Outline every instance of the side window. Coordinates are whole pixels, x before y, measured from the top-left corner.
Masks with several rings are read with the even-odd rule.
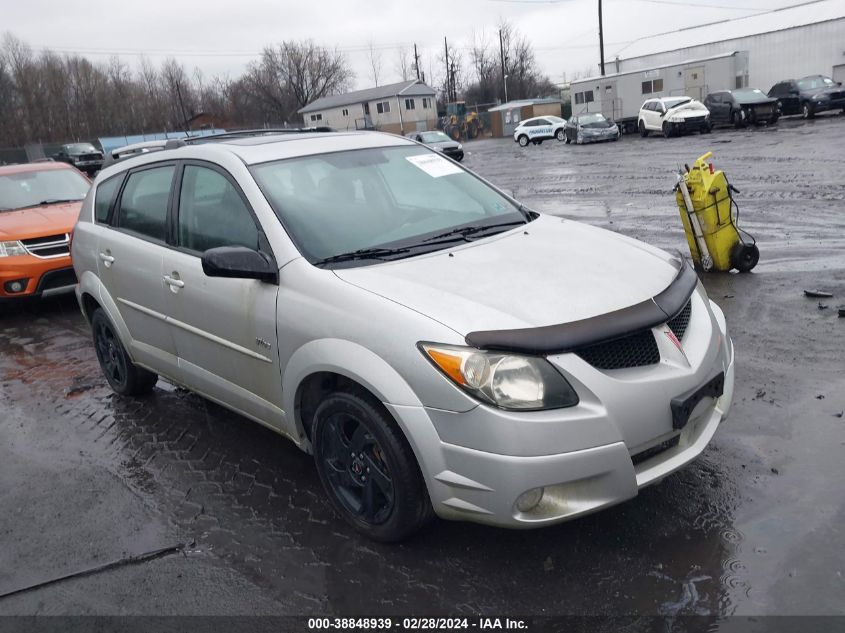
[[[113,177],[105,181],[98,185],[95,197],[95,218],[98,223],[107,223],[109,211],[122,179],[122,173],[121,175]]]
[[[179,203],[178,226],[179,245],[190,250],[201,252],[221,246],[243,246],[258,250],[258,230],[252,217],[237,190],[222,174],[209,168],[192,165],[187,165],[184,170]]]
[[[166,240],[166,222],[168,202],[175,166],[169,165],[136,172],[129,175],[121,197],[120,208],[118,214],[118,226],[161,241]]]

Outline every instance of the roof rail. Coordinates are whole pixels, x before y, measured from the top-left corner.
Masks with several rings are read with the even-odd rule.
[[[166,144],[165,148],[170,149],[188,144],[211,142],[222,140],[284,134],[317,133],[326,133],[335,132],[335,129],[327,126],[317,126],[315,127],[287,128],[267,128],[240,130],[200,136],[190,136],[186,138],[178,139],[172,139]]]

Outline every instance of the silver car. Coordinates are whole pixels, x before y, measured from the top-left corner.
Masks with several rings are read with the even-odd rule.
[[[635,240],[581,223],[535,213],[468,170],[411,140],[382,133],[352,132],[227,137],[201,140],[126,160],[101,171],[84,203],[72,244],[79,303],[92,328],[95,351],[111,388],[126,397],[147,394],[160,375],[286,436],[313,457],[332,506],[356,529],[376,540],[393,541],[406,537],[433,516],[515,528],[537,527],[570,519],[622,502],[691,461],[702,452],[731,407],[735,357],[722,312],[708,297],[686,260]]]

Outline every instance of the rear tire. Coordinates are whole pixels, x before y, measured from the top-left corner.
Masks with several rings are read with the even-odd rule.
[[[644,123],[641,119],[638,123],[638,130],[641,137],[644,138],[648,136],[649,132],[645,127]]]
[[[373,399],[351,391],[336,391],[325,397],[315,412],[312,437],[317,470],[330,502],[339,515],[357,531],[374,540],[385,542],[395,542],[404,539],[420,528],[434,516],[422,475],[411,448],[394,421]]]
[[[152,390],[158,379],[157,375],[133,364],[130,358],[118,337],[114,327],[102,308],[98,308],[93,312],[91,323],[96,355],[104,375],[112,389],[121,396],[139,396],[147,394]]]
[[[759,260],[759,250],[757,246],[753,244],[744,244],[738,241],[732,248],[730,254],[730,260],[732,267],[736,269],[741,273],[746,273],[751,271],[757,264]]]

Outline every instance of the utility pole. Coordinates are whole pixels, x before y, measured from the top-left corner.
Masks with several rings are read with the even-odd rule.
[[[504,98],[504,102],[508,102],[507,93],[507,78],[505,60],[502,31],[499,28],[500,51],[501,73],[503,82]]]
[[[605,76],[605,65],[604,54],[603,33],[602,8],[602,0],[598,0],[598,13],[599,35],[600,57],[600,70],[601,76]]]
[[[414,60],[415,58],[414,66],[416,73],[417,80],[420,80],[419,57],[417,50],[417,46],[415,42],[414,45]]]

